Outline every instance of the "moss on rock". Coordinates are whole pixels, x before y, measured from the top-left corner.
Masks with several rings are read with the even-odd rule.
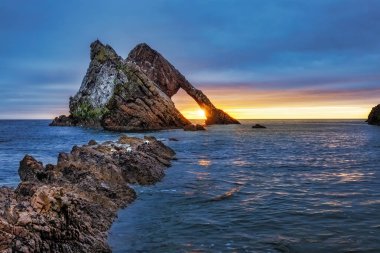
[[[108,108],[107,107],[99,108],[94,108],[91,104],[87,102],[83,102],[83,103],[78,105],[72,112],[73,117],[74,117],[80,120],[100,120],[104,114],[108,112]]]

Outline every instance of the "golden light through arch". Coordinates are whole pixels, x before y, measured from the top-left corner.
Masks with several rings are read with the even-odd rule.
[[[196,112],[197,115],[199,119],[206,119],[206,115],[204,110],[202,109],[198,109]]]
[[[311,92],[307,90],[293,90],[289,91],[283,90],[257,90],[244,87],[234,88],[219,87],[201,87],[202,91],[208,96],[215,106],[223,110],[233,117],[239,119],[365,119],[373,105],[378,103],[378,96],[380,89],[372,90],[357,90],[353,92]],[[198,104],[185,92],[179,91],[172,99],[179,111],[188,119],[204,119],[203,114]],[[366,97],[365,99],[360,97]]]

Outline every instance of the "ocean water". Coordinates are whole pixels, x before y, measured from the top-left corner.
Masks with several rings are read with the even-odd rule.
[[[297,252],[301,253],[326,252],[380,252],[380,127],[370,126],[359,120],[287,120],[270,120],[250,121],[246,120],[242,125],[214,126],[203,132],[187,132],[176,130],[146,133],[157,137],[176,151],[178,160],[174,161],[163,181],[153,186],[134,186],[139,198],[127,208],[119,211],[119,217],[110,229],[109,242],[114,252]],[[100,141],[117,139],[120,134],[97,130],[63,127],[47,127],[48,121],[0,121],[0,185],[16,185],[18,181],[17,171],[19,162],[25,154],[34,155],[45,163],[54,163],[58,152],[70,150],[73,145],[87,143],[91,138]],[[268,129],[251,129],[253,123],[265,124]],[[169,141],[170,136],[179,141]],[[139,136],[144,134],[129,134]]]

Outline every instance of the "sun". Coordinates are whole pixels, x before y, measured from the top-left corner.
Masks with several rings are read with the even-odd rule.
[[[204,110],[200,109],[196,111],[197,118],[202,119],[206,119],[206,115]]]

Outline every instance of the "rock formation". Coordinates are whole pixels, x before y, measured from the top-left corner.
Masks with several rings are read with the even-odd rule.
[[[157,130],[171,128],[179,128],[190,123],[175,107],[170,98],[163,92],[151,81],[146,76],[138,67],[125,61],[108,45],[103,45],[100,41],[96,41],[91,44],[91,61],[89,67],[78,92],[75,96],[70,98],[70,117],[62,116],[55,119],[51,125],[57,126],[66,125],[80,125],[94,127],[102,127],[108,130],[121,131]]]
[[[153,137],[137,138],[123,136],[116,142],[106,142],[101,144],[91,141],[82,147],[74,146],[70,153],[59,153],[57,165],[48,164],[44,167],[42,163],[27,155],[20,163],[19,172],[21,182],[16,189],[0,187],[0,253],[23,252],[64,252],[68,253],[89,252],[111,252],[107,242],[107,232],[116,216],[117,210],[127,205],[137,197],[134,191],[127,183],[151,184],[160,180],[164,175],[164,171],[176,153]]]
[[[159,53],[151,48],[147,44],[143,43],[136,46],[129,54],[127,61],[134,63],[139,66],[144,73],[155,83],[158,85],[163,92],[170,97],[176,94],[180,87],[187,92],[186,93],[192,97],[205,112],[206,116],[206,125],[217,124],[240,124],[237,120],[233,118],[223,111],[216,108],[202,91],[197,89],[171,64]]]
[[[370,113],[366,122],[371,125],[380,125],[380,104],[372,108],[371,112]]]
[[[121,131],[131,131],[156,130],[174,128],[181,128],[191,123],[176,108],[170,97],[177,93],[179,88],[183,88],[199,105],[206,113],[206,124],[236,124],[240,123],[221,110],[216,108],[203,93],[192,86],[179,71],[174,68],[165,58],[145,44],[140,44],[133,49],[126,60],[122,59],[109,45],[104,45],[98,40],[91,44],[91,62],[79,90],[75,96],[70,98],[70,115],[55,118],[50,125],[55,126],[77,126],[102,127],[108,130]]]

